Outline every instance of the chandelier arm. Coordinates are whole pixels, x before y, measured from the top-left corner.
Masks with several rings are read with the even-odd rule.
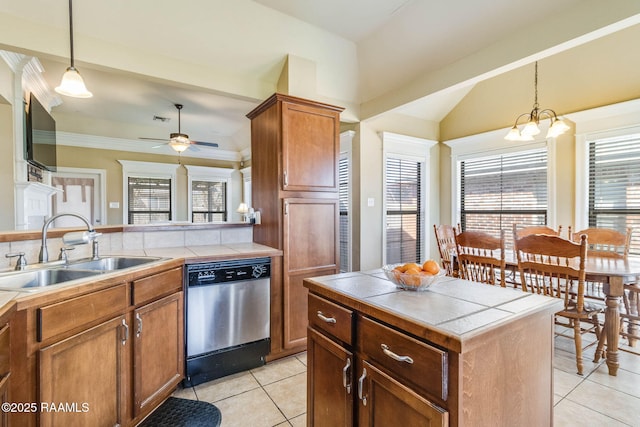
[[[519,121],[522,117],[526,117],[530,118],[526,121],[530,121],[534,116],[533,115],[533,111],[529,113],[523,113],[518,116],[515,121],[513,127],[517,127]]]
[[[540,111],[539,110],[538,117],[542,119],[542,115],[545,114],[547,115],[547,118],[551,119],[552,123],[553,122],[559,119],[558,118],[554,110],[550,109],[545,109]]]

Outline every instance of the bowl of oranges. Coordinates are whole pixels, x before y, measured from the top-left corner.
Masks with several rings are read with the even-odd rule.
[[[433,260],[427,260],[422,265],[417,263],[391,264],[383,266],[382,269],[388,279],[392,281],[399,288],[416,291],[424,290],[446,275],[445,270],[441,269],[438,263]]]

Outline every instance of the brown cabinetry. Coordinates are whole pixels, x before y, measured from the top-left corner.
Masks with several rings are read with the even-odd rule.
[[[405,426],[424,425],[445,427],[449,425],[447,411],[430,401],[429,394],[421,390],[432,388],[441,395],[446,392],[447,352],[422,342],[362,316],[357,316],[353,311],[313,294],[309,294],[308,369],[308,425],[313,427],[328,426],[381,426],[394,425]],[[355,329],[357,337],[354,346],[353,335]],[[404,352],[415,354],[414,359]]]
[[[254,241],[283,251],[282,275],[272,273],[271,312],[271,359],[303,350],[306,344],[307,292],[302,283],[308,277],[339,272],[338,181],[339,132],[339,116],[342,108],[276,93],[247,115],[251,120],[252,144],[252,205],[260,213],[261,223],[254,227]]]
[[[133,331],[134,361],[134,416],[138,416],[162,401],[173,389],[182,378],[184,368],[183,335],[183,328],[182,291],[146,305],[134,311]]]
[[[29,307],[18,311],[16,317],[27,332],[23,337],[17,337],[12,355],[20,359],[21,386],[12,387],[12,400],[32,403],[43,409],[37,413],[11,414],[12,424],[52,426],[132,426],[139,422],[172,393],[183,377],[184,365],[182,266],[165,270],[159,268],[143,273],[130,273],[97,290],[70,298],[53,294],[43,295],[42,301],[34,300]]]
[[[0,403],[5,403],[10,402],[9,393],[9,383],[11,375],[10,338],[11,338],[10,317],[13,310],[9,310],[4,315],[0,316]],[[0,412],[0,427],[4,427],[9,425],[8,412],[4,410]]]
[[[128,384],[128,371],[122,367],[129,366],[128,359],[130,331],[124,315],[118,317],[41,349],[39,353],[38,373],[39,377],[39,391],[38,402],[46,407],[40,413],[40,426],[100,426],[111,427],[117,425],[123,425],[126,418],[126,403]]]

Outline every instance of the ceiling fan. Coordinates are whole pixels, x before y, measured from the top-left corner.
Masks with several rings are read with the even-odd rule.
[[[196,141],[190,140],[188,135],[181,132],[181,118],[180,113],[183,106],[182,104],[174,104],[174,105],[178,111],[178,133],[170,133],[170,136],[168,140],[164,139],[150,138],[140,137],[138,139],[160,141],[168,141],[164,144],[153,147],[154,149],[163,145],[168,145],[177,152],[180,153],[191,147],[196,145],[212,147],[214,148],[218,147],[218,143]]]

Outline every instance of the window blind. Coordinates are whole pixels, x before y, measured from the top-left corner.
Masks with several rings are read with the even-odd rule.
[[[339,222],[340,232],[340,271],[351,271],[349,255],[350,242],[349,229],[349,224],[350,220],[349,215],[349,184],[348,180],[349,176],[349,166],[348,157],[341,157],[339,161]]]
[[[423,228],[422,207],[422,163],[410,160],[388,157],[386,163],[386,263],[422,262],[422,232]]]
[[[548,195],[547,172],[547,149],[538,149],[461,161],[460,165],[461,225],[463,230],[482,230],[499,238],[501,229],[505,229],[508,242],[507,246],[511,246],[511,225],[515,223],[520,226],[543,225],[547,224]]]
[[[628,227],[635,228],[629,253],[640,255],[640,132],[627,135],[597,139],[589,142],[589,227],[596,227],[613,228],[625,234]]]
[[[128,224],[144,224],[161,221],[167,221],[171,220],[171,179],[135,177],[128,177]]]
[[[192,222],[197,223],[201,223],[227,220],[226,201],[226,182],[198,181],[193,180],[192,183]]]

